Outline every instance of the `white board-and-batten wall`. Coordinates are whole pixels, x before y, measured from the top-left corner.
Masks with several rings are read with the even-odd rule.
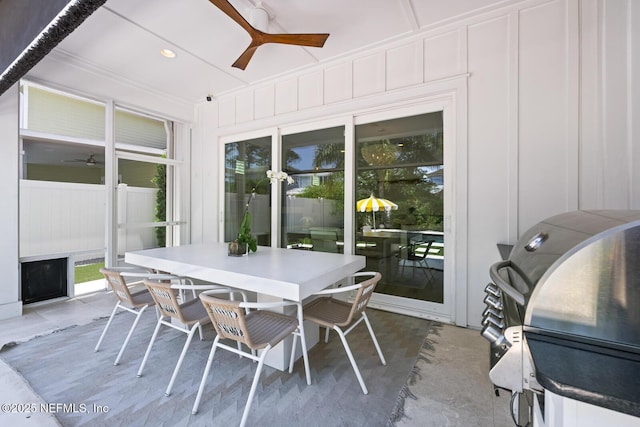
[[[199,106],[192,141],[192,213],[192,241],[217,241],[220,207],[213,192],[222,176],[218,166],[220,137],[375,111],[416,104],[447,92],[454,103],[455,158],[444,167],[454,169],[447,183],[454,211],[446,213],[455,236],[454,309],[454,321],[461,326],[480,327],[484,293],[490,265],[500,259],[496,243],[515,243],[520,235],[535,223],[554,214],[579,209],[640,209],[640,174],[633,165],[640,164],[640,149],[633,144],[633,135],[639,135],[640,71],[640,3],[627,0],[531,0],[428,30],[420,35],[382,46],[219,97]]]

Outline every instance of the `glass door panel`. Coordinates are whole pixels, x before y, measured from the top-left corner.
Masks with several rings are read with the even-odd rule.
[[[294,179],[294,184],[285,187],[282,200],[282,246],[294,249],[341,253],[344,251],[344,126],[335,127],[287,135],[282,136],[282,149],[283,169]]]
[[[117,165],[118,175],[118,187],[116,203],[118,208],[117,216],[118,228],[118,258],[122,258],[127,251],[170,246],[174,228],[181,224],[173,220],[171,205],[167,203],[172,189],[167,184],[174,175],[174,165],[153,162],[151,158],[147,161],[136,160],[119,157]],[[127,156],[121,152],[120,156]]]
[[[379,293],[443,304],[444,300],[443,268],[444,264],[444,228],[443,135],[442,112],[426,114],[360,125],[356,126],[356,200],[355,253],[367,257],[367,270],[380,271],[383,277],[375,291]]]
[[[256,238],[258,246],[271,246],[271,186],[266,177],[266,171],[270,169],[271,161],[271,135],[253,139],[225,144],[225,243],[236,239],[245,208],[248,203],[248,211],[251,216],[251,234]]]

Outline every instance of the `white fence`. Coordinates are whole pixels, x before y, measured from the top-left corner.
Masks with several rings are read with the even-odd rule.
[[[77,261],[84,257],[103,256],[105,251],[105,235],[106,201],[105,186],[101,185],[21,180],[20,185],[20,260],[53,258],[61,255],[74,256]],[[150,223],[154,221],[155,189],[120,186],[118,193],[118,224]],[[156,246],[154,228],[128,228],[119,230],[119,252]]]

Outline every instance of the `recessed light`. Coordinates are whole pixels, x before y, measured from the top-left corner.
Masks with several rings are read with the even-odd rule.
[[[176,57],[176,53],[170,49],[161,49],[160,51],[161,55],[162,55],[167,58],[174,58]]]

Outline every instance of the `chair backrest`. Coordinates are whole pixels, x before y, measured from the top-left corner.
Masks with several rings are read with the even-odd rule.
[[[246,324],[245,309],[240,307],[240,302],[221,299],[202,293],[199,297],[209,316],[218,336],[222,339],[230,339],[244,344],[253,349],[257,348],[252,341]]]
[[[415,257],[423,259],[427,256],[432,245],[434,241],[432,240],[428,240],[430,241],[423,242],[419,242],[412,245],[412,255]]]
[[[339,252],[337,244],[338,239],[338,235],[337,231],[318,228],[311,228],[309,231],[313,246],[313,250],[316,251],[330,252],[335,253]]]
[[[120,302],[132,307],[138,306],[134,302],[130,291],[128,287],[126,282],[122,276],[120,271],[102,267],[99,271],[105,278],[110,287],[114,293],[115,296]]]
[[[359,283],[360,285],[357,291],[348,319],[346,323],[350,323],[354,318],[362,313],[366,308],[373,294],[375,287],[382,277],[381,273],[377,272],[371,272],[371,277]]]
[[[151,295],[162,315],[162,316],[174,318],[183,324],[190,324],[194,322],[184,318],[177,296],[177,292],[171,287],[171,283],[154,280],[145,279],[144,283]]]

